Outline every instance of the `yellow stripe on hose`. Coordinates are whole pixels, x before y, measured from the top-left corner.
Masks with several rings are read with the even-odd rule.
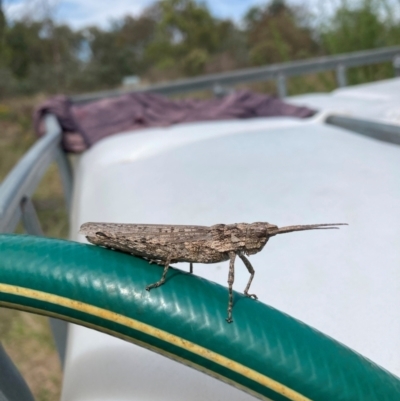
[[[160,329],[154,327],[123,315],[85,303],[56,295],[22,287],[0,283],[0,291],[4,293],[25,297],[58,305],[114,322],[127,327],[141,332],[186,350],[201,357],[209,360],[258,383],[284,396],[293,401],[312,401],[304,396],[282,384],[262,374],[215,352]]]

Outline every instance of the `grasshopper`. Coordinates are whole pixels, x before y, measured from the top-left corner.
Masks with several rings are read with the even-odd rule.
[[[211,226],[172,225],[140,224],[94,223],[88,222],[81,226],[80,233],[86,236],[87,240],[93,244],[128,253],[164,265],[164,269],[160,280],[145,287],[148,291],[163,284],[171,263],[184,262],[190,263],[190,272],[193,272],[193,263],[216,263],[229,260],[229,272],[228,277],[229,297],[226,322],[232,323],[234,268],[236,255],[242,260],[251,275],[243,293],[248,297],[257,299],[256,294],[248,294],[255,273],[254,269],[246,256],[256,254],[262,250],[270,237],[280,234],[304,230],[327,229],[337,229],[339,225],[347,225],[344,223],[301,225],[281,227],[265,222],[226,224],[218,224]]]

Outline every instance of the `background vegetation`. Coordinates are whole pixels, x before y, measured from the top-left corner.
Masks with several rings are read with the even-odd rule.
[[[305,6],[294,6],[283,0],[271,0],[264,5],[250,8],[239,24],[227,19],[216,19],[204,4],[193,0],[159,0],[136,17],[127,16],[119,20],[114,20],[107,31],[93,25],[77,31],[66,25],[58,24],[49,15],[39,19],[30,14],[16,21],[6,21],[0,1],[0,97],[21,94],[65,92],[69,93],[91,91],[119,86],[124,76],[138,75],[145,83],[210,73],[331,54],[363,50],[399,44],[400,40],[400,22],[395,16],[395,3],[390,0],[341,0],[320,2],[322,9],[313,12]],[[350,71],[349,84],[389,76],[392,72],[388,66],[375,66]],[[328,90],[332,88],[326,76],[315,81],[317,90]],[[291,89],[296,92],[309,90],[309,84],[302,88],[298,85]],[[327,11],[332,4],[336,4],[335,11]]]
[[[49,16],[39,19],[31,15],[16,21],[6,21],[0,0],[0,182],[35,140],[31,124],[32,109],[48,95],[57,92],[74,93],[118,87],[124,76],[137,74],[146,83],[287,61],[325,55],[370,49],[400,44],[400,22],[396,17],[396,2],[392,8],[391,0],[338,0],[332,13],[323,8],[330,1],[321,1],[322,8],[316,15],[305,7],[295,7],[282,0],[274,0],[248,10],[240,24],[215,18],[205,6],[193,0],[160,0],[136,17],[127,16],[114,22],[108,31],[94,26],[76,31],[65,25],[58,24]],[[12,310],[0,309],[0,340],[24,376],[38,401],[59,400],[61,377],[61,371],[46,318]],[[68,226],[61,187],[56,168],[52,167],[34,197],[34,202],[46,235],[67,238]],[[312,91],[326,91],[335,88],[335,79],[332,73],[289,79],[290,94]],[[394,71],[389,63],[349,70],[348,79],[350,84],[392,77]],[[274,91],[274,85],[268,83],[255,86],[255,90]]]

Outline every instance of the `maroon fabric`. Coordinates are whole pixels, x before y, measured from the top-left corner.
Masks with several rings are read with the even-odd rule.
[[[66,96],[56,96],[46,101],[35,111],[34,118],[35,130],[39,135],[43,135],[43,116],[47,113],[52,113],[57,116],[64,133],[63,144],[67,151],[78,153],[83,151],[101,139],[120,132],[151,127],[161,127],[184,122],[238,119],[257,117],[288,116],[302,118],[311,117],[316,111],[307,108],[290,105],[275,97],[248,91],[239,91],[222,98],[207,100],[197,100],[193,99],[181,100],[173,100],[156,94],[146,93],[132,93],[113,98],[109,98],[83,105],[73,105]]]

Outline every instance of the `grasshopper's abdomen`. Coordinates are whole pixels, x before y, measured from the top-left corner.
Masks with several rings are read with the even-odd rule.
[[[153,260],[165,261],[171,258],[171,263],[181,262],[204,263],[216,263],[230,259],[228,255],[210,247],[203,241],[178,242],[174,243],[161,241],[157,238],[145,239],[130,239],[119,236],[118,239],[107,236],[98,232],[96,236],[87,236],[88,241],[97,245]]]

